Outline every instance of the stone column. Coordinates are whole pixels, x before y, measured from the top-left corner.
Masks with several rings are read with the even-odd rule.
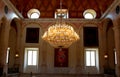
[[[42,52],[41,50],[42,54],[41,52],[42,56],[41,67],[42,68],[41,72],[44,73],[46,73],[47,69],[45,68],[47,68],[46,61],[46,56],[47,58],[46,54],[46,50],[47,52],[46,47],[47,45],[45,41],[43,41],[42,48]]]
[[[99,50],[100,54],[100,63],[101,61],[100,65],[101,69],[101,73],[104,73],[104,71],[108,66],[108,58],[106,58],[105,60],[104,55],[108,54],[108,52],[107,47],[108,49],[107,42],[107,35],[106,31],[108,26],[108,24],[110,20],[111,19],[104,19],[102,22],[102,27],[100,24],[99,28],[99,32],[100,36],[99,35],[100,42],[99,40],[100,45],[99,43],[100,47],[100,52]]]
[[[79,73],[84,73],[84,68],[85,70],[84,65],[84,51],[83,47],[84,49],[83,42],[83,27],[82,25],[79,29],[79,34],[78,32],[80,39],[75,43],[78,44],[74,47],[76,47],[76,73],[81,74]]]
[[[115,40],[115,44],[116,52],[117,60],[116,69],[116,73],[117,77],[120,77],[120,26],[119,25],[115,25],[113,29],[114,30]]]
[[[3,73],[7,74],[7,68],[8,70],[6,60],[7,53],[8,43],[9,36],[9,32],[10,26],[9,28],[9,23],[6,18],[4,18],[2,19],[3,23],[1,26],[1,41],[0,39],[1,43],[1,52],[0,50],[1,54],[0,58],[1,58],[0,64],[2,65],[3,69]]]
[[[104,61],[103,62],[104,58],[104,56],[103,58],[104,54],[104,51],[105,49],[103,45],[106,43],[104,41],[106,40],[102,40],[105,38],[103,32],[103,28],[102,27],[98,27],[98,35],[99,39],[98,37],[99,41],[99,68],[100,72],[99,70],[100,73],[104,73],[103,69]],[[103,39],[103,37],[104,37],[104,38]]]
[[[17,37],[16,50],[15,48],[16,52],[15,53],[19,55],[15,60],[16,69],[17,68],[18,68],[20,73],[21,72],[23,71],[19,69],[23,67],[20,67],[20,62],[21,64],[20,60],[21,54],[20,56],[21,51],[20,53],[21,49],[21,25],[23,25],[19,22],[21,21],[19,21],[16,19],[17,20],[14,19],[16,23],[17,29]]]
[[[1,26],[2,21],[0,19],[0,28]]]

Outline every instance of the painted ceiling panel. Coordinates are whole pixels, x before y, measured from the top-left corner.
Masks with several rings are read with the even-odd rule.
[[[94,9],[97,13],[97,18],[100,18],[104,13],[110,6],[113,2],[115,0],[62,0],[62,8],[68,9],[69,11],[69,18],[83,18],[83,12],[87,9]],[[60,8],[60,0],[10,0],[12,4],[17,8],[15,9],[19,9],[17,10],[22,14],[24,18],[27,18],[27,13],[30,9],[34,8],[38,9],[41,13],[40,19],[41,18],[54,18],[54,14],[55,10]]]

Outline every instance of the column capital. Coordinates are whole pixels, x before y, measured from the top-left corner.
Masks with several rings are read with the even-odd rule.
[[[0,19],[0,24],[2,22]]]
[[[120,26],[115,26],[114,25],[113,30],[119,30],[120,28]]]
[[[0,19],[0,26],[2,22]]]

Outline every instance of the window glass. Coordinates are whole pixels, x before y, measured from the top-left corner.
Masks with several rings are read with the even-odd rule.
[[[38,9],[32,8],[34,9],[30,9],[27,13],[28,18],[33,19],[38,19],[40,16],[40,11]]]
[[[91,58],[90,56],[91,60],[90,59],[91,62],[91,66],[95,66],[95,51],[91,51]]]
[[[28,65],[37,65],[37,51],[35,50],[29,50],[28,51],[27,50],[28,54],[27,60],[28,58],[27,62],[28,60]]]
[[[68,18],[68,9],[57,9],[55,12],[55,18],[64,18],[64,19]]]
[[[97,14],[96,15],[96,11],[93,9],[88,9],[84,11],[83,14],[84,18],[87,19],[95,19]]]
[[[6,63],[10,62],[9,61],[9,58],[10,48],[8,46],[7,52]]]
[[[95,66],[96,62],[95,64],[96,60],[95,62],[96,58],[95,60],[96,57],[95,54],[96,56],[95,52],[97,51],[93,50],[86,50],[86,66]]]
[[[37,18],[35,19],[39,18],[39,14],[37,12],[33,12],[35,13],[32,13],[30,17],[33,19],[34,19]]]
[[[117,64],[117,60],[116,51],[115,52],[115,64]]]
[[[86,66],[90,66],[90,52],[88,50],[86,53]]]
[[[28,51],[28,65],[32,65],[32,51]]]
[[[37,61],[37,51],[33,51],[33,63],[31,64],[36,65]]]

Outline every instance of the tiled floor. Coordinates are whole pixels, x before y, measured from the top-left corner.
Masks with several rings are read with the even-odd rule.
[[[86,74],[13,74],[6,76],[8,77],[116,77],[111,75],[95,74],[88,74],[90,75]],[[5,76],[1,76],[4,77],[5,77]]]

